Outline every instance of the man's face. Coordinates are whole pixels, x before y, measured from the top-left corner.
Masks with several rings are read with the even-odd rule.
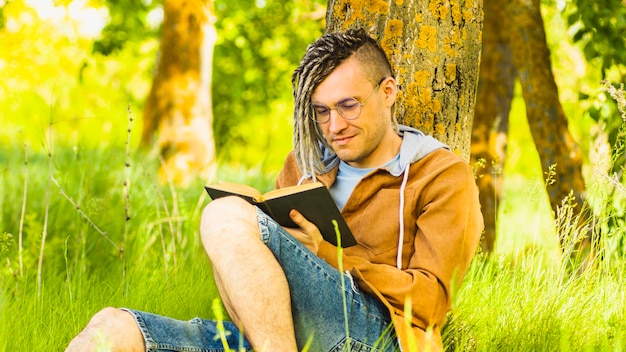
[[[377,89],[366,77],[358,61],[352,57],[348,59],[335,69],[325,80],[320,83],[312,95],[312,104],[330,107],[330,121],[319,124],[327,141],[340,159],[352,166],[362,168],[367,168],[380,166],[392,159],[398,152],[401,139],[397,135],[393,129],[391,122],[391,108],[396,95],[395,81],[390,77],[385,79]],[[361,112],[358,118],[351,120],[344,119],[336,109],[337,103],[351,97],[355,98],[362,103],[367,99],[366,105],[361,106]]]

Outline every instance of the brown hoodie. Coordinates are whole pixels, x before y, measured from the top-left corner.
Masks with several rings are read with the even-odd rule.
[[[409,146],[405,137],[400,155],[400,163],[406,160],[399,170],[376,169],[365,176],[355,187],[342,212],[358,244],[343,250],[342,265],[357,281],[360,289],[378,298],[389,310],[403,351],[442,351],[441,329],[450,306],[454,287],[458,288],[469,267],[480,238],[483,228],[477,189],[471,168],[466,161],[444,148],[438,147],[415,153],[415,136]],[[291,152],[290,152],[276,182],[277,188],[295,185],[304,179]],[[338,268],[337,248],[324,240],[320,245],[317,255]],[[329,171],[316,177],[329,188],[337,176],[338,162],[329,163]],[[398,242],[402,240],[402,251],[398,252]],[[412,150],[410,158],[406,157],[406,149]],[[404,134],[412,134],[412,130],[404,130]],[[401,203],[403,219],[399,218]],[[427,137],[420,135],[418,143]],[[403,221],[403,232],[399,227]]]

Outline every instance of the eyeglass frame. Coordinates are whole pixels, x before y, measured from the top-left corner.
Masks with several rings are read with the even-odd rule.
[[[328,109],[328,118],[324,121],[319,121],[317,118],[317,113],[314,104],[312,104],[312,119],[319,124],[324,124],[330,122],[331,110],[336,110],[339,116],[346,120],[350,121],[355,120],[361,115],[362,111],[362,107],[365,106],[371,97],[378,89],[387,77],[385,75],[379,82],[370,93],[362,103],[354,97],[351,97],[338,101],[335,107],[329,107],[325,105],[318,105],[318,107],[322,107]],[[358,103],[359,107],[359,113],[354,117],[349,118],[344,115],[340,109],[340,103],[348,100],[353,99]]]

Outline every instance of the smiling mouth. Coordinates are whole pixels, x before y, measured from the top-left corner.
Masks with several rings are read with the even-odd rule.
[[[333,139],[333,143],[342,146],[340,145],[345,145],[349,142],[355,137],[353,136],[341,136],[343,137],[338,137]]]

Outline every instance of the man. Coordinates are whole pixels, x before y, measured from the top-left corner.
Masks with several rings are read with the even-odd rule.
[[[477,190],[470,166],[439,142],[414,129],[398,125],[393,115],[397,86],[387,59],[377,43],[361,29],[326,35],[310,45],[292,79],[294,91],[294,151],[289,154],[276,182],[278,188],[318,179],[328,187],[358,242],[356,246],[343,249],[339,258],[337,248],[323,239],[318,229],[295,210],[290,213],[298,229],[284,229],[256,208],[236,197],[222,198],[209,203],[201,218],[201,234],[204,247],[212,263],[217,287],[233,323],[223,322],[230,347],[268,351],[325,351],[354,350],[409,351],[442,349],[440,330],[451,303],[452,287],[458,287],[470,264],[482,230]],[[184,347],[215,351],[222,349],[223,343],[218,337],[218,322],[197,319],[185,322],[137,311],[107,308],[95,315],[87,326],[70,344],[68,350],[88,350],[96,345],[96,337],[103,338],[115,348],[126,351],[180,350]]]

